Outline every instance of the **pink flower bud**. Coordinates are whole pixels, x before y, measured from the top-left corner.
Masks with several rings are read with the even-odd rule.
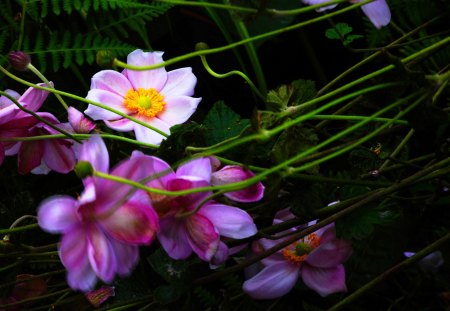
[[[28,65],[32,62],[30,56],[22,51],[13,51],[9,53],[8,58],[10,65],[16,70],[21,71],[25,71],[28,69]]]
[[[68,119],[70,124],[77,134],[78,133],[85,134],[90,132],[96,127],[95,123],[91,121],[91,120],[84,116],[84,114],[79,111],[75,108],[73,107],[69,107],[68,112]]]

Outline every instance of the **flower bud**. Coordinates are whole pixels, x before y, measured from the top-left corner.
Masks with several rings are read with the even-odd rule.
[[[101,50],[97,52],[96,57],[96,62],[100,67],[105,68],[109,68],[113,67],[114,61],[116,57],[116,56],[112,51],[108,50]]]
[[[32,62],[30,56],[22,51],[13,51],[8,54],[8,59],[11,66],[16,70],[21,71],[25,71],[28,69],[28,65]]]
[[[209,49],[209,46],[204,42],[199,42],[195,45],[195,49],[196,51]]]
[[[76,173],[79,178],[83,179],[89,176],[92,176],[94,170],[91,164],[92,163],[90,163],[86,161],[80,161],[75,165],[75,169],[74,169]]]

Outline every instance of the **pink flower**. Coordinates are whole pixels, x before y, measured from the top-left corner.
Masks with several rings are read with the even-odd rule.
[[[141,71],[125,70],[121,73],[111,70],[103,70],[92,76],[91,89],[88,93],[87,99],[101,103],[138,119],[168,134],[171,126],[185,122],[194,112],[201,99],[192,97],[197,80],[191,69],[187,67],[167,72],[164,68]],[[162,135],[109,111],[93,105],[89,105],[85,113],[95,120],[104,120],[107,126],[115,130],[125,132],[133,130],[138,141],[159,145],[164,138]],[[164,52],[144,52],[140,50],[136,50],[128,55],[127,61],[128,65],[143,66],[157,64],[163,62],[162,56]]]
[[[20,137],[27,136],[28,129],[40,121],[38,119],[23,111],[13,102],[5,96],[0,96],[0,137],[4,138],[11,137]],[[12,90],[6,90],[5,92],[15,99],[24,107],[31,111],[36,112],[42,105],[49,93],[45,91],[39,90],[31,87],[22,95]],[[20,142],[0,142],[2,146],[5,154],[9,156],[17,153],[20,146]],[[46,86],[43,84],[38,84],[41,86]]]
[[[312,233],[279,251],[262,260],[264,267],[262,270],[251,278],[244,282],[242,289],[254,299],[272,299],[280,297],[288,293],[295,285],[300,277],[307,286],[315,291],[322,296],[326,296],[333,293],[346,291],[345,278],[345,271],[342,263],[348,259],[352,251],[350,243],[344,240],[336,238],[334,223],[326,226]],[[279,240],[260,239],[259,243],[262,248],[266,250],[278,244]],[[274,223],[279,223],[279,220],[275,220]]]
[[[69,107],[68,112],[68,120],[71,126],[77,134],[78,133],[85,134],[90,132],[96,127],[95,123],[90,120],[83,115],[80,111],[73,107]]]
[[[63,234],[59,248],[60,259],[68,271],[68,284],[74,289],[85,291],[93,290],[97,277],[106,282],[111,282],[116,274],[123,276],[129,274],[138,260],[138,245],[143,245],[151,243],[159,228],[157,215],[152,208],[147,194],[140,190],[136,190],[127,185],[90,176],[83,180],[85,188],[80,197],[76,199],[69,196],[55,196],[48,198],[39,205],[38,212],[38,222],[42,229],[49,232]],[[108,173],[109,162],[108,153],[105,145],[99,136],[94,136],[82,145],[80,153],[80,160],[90,162],[95,170]],[[111,174],[132,180],[138,181],[146,177],[141,167],[147,160],[141,156],[136,156],[120,163],[111,170]]]
[[[168,196],[151,193],[152,202],[160,217],[160,223],[161,229],[158,234],[158,239],[168,255],[174,259],[185,259],[195,252],[202,260],[207,261],[215,260],[217,262],[225,260],[228,253],[228,247],[220,240],[220,236],[236,239],[241,239],[254,235],[257,231],[252,219],[246,212],[238,208],[210,201],[205,204],[194,214],[183,217],[176,217],[180,214],[192,211],[212,192],[202,192],[180,196]],[[207,158],[198,158],[182,165],[174,172],[167,163],[155,157],[147,157],[153,161],[153,176],[159,176],[146,184],[151,187],[173,191],[184,190],[208,186],[211,184],[211,161]],[[136,153],[131,157],[140,155]]]
[[[365,14],[376,28],[380,29],[381,27],[385,26],[389,23],[391,19],[391,15],[389,7],[385,0],[374,0],[374,1],[364,5],[361,8]],[[310,5],[314,5],[328,2],[330,0],[301,0],[306,4]],[[327,6],[317,9],[318,12],[322,11],[332,9],[338,5],[336,4]],[[357,3],[363,0],[348,0],[352,3]]]
[[[249,170],[246,170],[240,166],[236,165],[228,165],[217,171],[212,174],[211,179],[211,184],[215,186],[216,185],[222,185],[246,180],[255,176],[255,174]],[[246,189],[225,193],[224,195],[229,198],[237,202],[255,202],[261,200],[263,196],[264,192],[264,187],[261,182],[258,182],[249,187],[245,188]]]

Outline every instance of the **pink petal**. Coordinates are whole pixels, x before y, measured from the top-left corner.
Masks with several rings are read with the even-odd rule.
[[[156,157],[151,156],[147,156],[141,153],[141,154],[134,151],[131,158],[141,156],[149,159],[149,165],[146,165],[145,168],[147,170],[146,179],[148,181],[146,184],[147,186],[160,189],[167,189],[167,183],[172,179],[176,178],[176,174],[175,174],[170,166],[164,161]]]
[[[69,230],[74,226],[80,222],[77,213],[78,202],[73,198],[69,196],[53,196],[46,199],[39,205],[37,214],[39,226],[44,230],[48,232],[55,233],[65,232]]]
[[[189,257],[192,253],[192,249],[189,243],[185,226],[184,221],[175,219],[172,217],[165,217],[160,220],[160,230],[158,234],[158,239],[164,249],[171,258],[178,260],[185,259]]]
[[[42,90],[36,89],[32,87],[31,87],[26,90],[26,91],[18,100],[20,104],[21,104],[26,108],[32,111],[36,112],[42,105],[45,100],[48,96],[49,92]],[[29,114],[22,111],[17,115],[25,116]],[[43,83],[40,83],[36,85],[47,87],[47,85]],[[53,86],[53,83],[50,84]]]
[[[228,247],[224,242],[220,241],[216,252],[212,258],[211,259],[210,263],[210,267],[215,268],[222,264],[223,263],[227,260],[230,253]]]
[[[198,213],[204,216],[211,221],[221,236],[237,239],[247,238],[257,233],[257,229],[252,219],[248,213],[238,208],[221,204],[212,204],[210,203],[203,206]]]
[[[114,109],[123,113],[129,114],[130,112],[124,105],[124,98],[114,93],[104,90],[96,89],[92,89],[88,92],[87,99],[104,105]],[[94,105],[89,105],[87,109],[83,112],[94,120],[118,120],[124,117],[115,113]]]
[[[102,172],[107,173],[109,169],[109,156],[108,151],[104,142],[102,138],[98,135],[92,135],[88,140],[83,142],[81,148],[79,157],[79,161],[87,161],[92,165],[95,170]]]
[[[304,3],[308,5],[315,5],[325,3],[331,1],[329,0],[302,0],[303,2]],[[336,7],[338,5],[336,4],[332,5],[331,5],[323,7],[316,9],[317,12],[321,12],[323,11],[332,9]]]
[[[167,79],[166,83],[163,88],[160,92],[165,98],[171,98],[177,96],[192,96],[194,93],[194,89],[197,82],[197,78],[192,72],[192,68],[187,67],[169,71],[167,74]]]
[[[329,224],[315,231],[314,233],[320,237],[320,240],[321,244],[324,244],[330,241],[332,241],[336,239],[336,231],[334,222]]]
[[[186,224],[186,228],[188,235],[188,239],[189,243],[193,250],[202,260],[206,261],[210,261],[216,252],[218,248],[219,241],[219,235],[216,230],[214,226],[207,218],[197,214],[189,216],[185,219]]]
[[[350,242],[340,239],[335,239],[321,245],[310,253],[306,258],[306,262],[310,265],[314,267],[321,268],[331,268],[335,266],[339,265],[346,261],[350,257],[352,250]]]
[[[75,131],[76,133],[80,133],[85,134],[90,132],[96,127],[95,123],[90,120],[82,113],[75,108],[73,107],[69,107],[68,112],[68,119],[71,126]]]
[[[124,97],[129,90],[133,88],[127,77],[123,75],[123,74],[113,70],[103,70],[93,75],[91,82],[91,89],[99,89],[111,92],[116,94],[122,97]]]
[[[59,249],[61,261],[68,271],[68,283],[71,288],[86,291],[90,290],[94,287],[96,280],[95,272],[93,271],[88,258],[86,255],[86,238],[84,230],[82,227],[74,227],[73,229],[67,232],[62,238]]]
[[[67,173],[73,170],[76,161],[74,151],[69,147],[68,147],[66,142],[58,139],[59,140],[47,140],[43,143],[45,144],[43,158],[47,166],[53,170],[60,173]]]
[[[134,129],[136,140],[151,144],[158,145],[166,138],[164,136],[150,129],[140,125],[134,124]],[[165,133],[170,134],[170,125],[163,121],[155,117],[150,120],[142,120],[152,126],[160,130]]]
[[[134,128],[136,124],[132,121],[126,118],[122,118],[124,119],[114,120],[110,121],[104,120],[105,124],[110,128],[117,131],[124,132],[132,131]]]
[[[295,285],[299,276],[299,270],[297,266],[286,261],[267,266],[256,275],[243,283],[243,290],[254,299],[272,299],[280,297],[288,293]]]
[[[340,292],[344,292],[348,290],[345,283],[345,271],[343,265],[339,265],[335,267],[331,268],[316,268],[309,265],[304,262],[301,271],[301,275],[304,283],[310,288],[315,291],[320,295],[324,297],[330,294]]]
[[[194,176],[184,176],[171,179],[167,184],[167,190],[174,191],[179,191],[209,186],[209,183],[206,181]],[[187,209],[193,209],[203,200],[209,195],[211,194],[211,191],[206,191],[202,192],[194,193],[190,194],[181,196],[175,198],[179,205]]]
[[[20,110],[15,104],[11,104],[13,105],[6,106],[3,108],[0,107],[0,126],[8,122],[16,117]],[[10,99],[5,99],[8,100]]]
[[[224,185],[238,182],[246,180],[251,178],[255,176],[255,174],[249,170],[245,170],[241,167],[236,165],[225,166],[225,167],[218,171],[213,173],[211,181],[213,185]],[[223,194],[227,197],[235,201],[240,202],[253,202],[258,201],[263,198],[264,192],[264,186],[259,182],[258,182],[244,189],[237,191],[230,192]]]
[[[87,252],[86,254],[93,269],[99,278],[106,282],[110,282],[113,280],[115,273],[117,269],[117,263],[115,254],[112,246],[107,235],[94,224],[91,224],[87,230],[88,243],[87,244]]]
[[[142,88],[146,89],[153,88],[157,90],[158,92],[162,90],[167,80],[167,72],[164,67],[156,69],[150,70],[133,71],[128,69],[124,70],[124,73],[128,78],[131,83],[135,89]],[[139,49],[130,53],[127,58],[127,64],[135,66],[146,66],[156,64],[163,62],[163,57],[162,59],[163,52],[144,52]]]
[[[379,29],[384,26],[390,23],[391,17],[391,13],[388,5],[385,0],[376,0],[372,2],[362,6],[361,8],[365,14],[376,28]]]
[[[158,216],[150,205],[144,205],[137,202],[132,202],[128,201],[115,211],[111,216],[101,220],[101,225],[110,236],[119,241],[129,244],[149,244],[154,238],[156,233],[159,229]]]
[[[27,142],[23,142],[20,148],[18,156],[18,170],[20,174],[25,174],[30,172],[31,170],[40,165],[42,157],[44,153],[44,145],[42,141],[31,141]]]
[[[122,276],[126,276],[130,274],[133,268],[137,263],[139,259],[139,251],[138,247],[134,245],[130,245],[117,241],[111,240],[111,244],[113,247],[116,258],[117,264],[117,269],[116,273]]]
[[[157,117],[171,126],[178,124],[184,123],[195,111],[197,107],[201,100],[201,98],[196,98],[185,96],[179,96],[175,97],[166,99],[166,104],[165,108],[163,112],[159,113]]]
[[[11,106],[16,106],[16,109],[20,109],[13,103],[15,102],[12,101],[7,97],[3,95],[1,95],[0,98],[0,112],[6,108],[7,107],[13,105]],[[21,95],[15,91],[10,89],[6,89],[4,92],[8,94],[10,96],[17,100],[19,99]]]
[[[5,157],[5,152],[4,147],[2,143],[0,143],[0,166],[3,162]]]
[[[177,168],[176,173],[178,177],[185,176],[194,176],[199,178],[209,183],[211,179],[211,169],[212,171],[211,164],[209,158],[199,158],[192,160],[182,164],[182,165]]]

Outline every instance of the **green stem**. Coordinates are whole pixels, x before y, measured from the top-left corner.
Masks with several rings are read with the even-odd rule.
[[[358,121],[363,120],[367,118],[366,116],[357,116],[337,115],[316,115],[309,118],[312,120],[337,120],[354,121]],[[388,122],[393,121],[393,123],[403,125],[409,125],[408,121],[402,120],[395,120],[388,118],[375,118],[371,119],[371,122]]]
[[[129,65],[117,59],[114,60],[114,65],[123,68],[133,70],[149,70],[164,67],[202,55],[205,55],[217,53],[229,50],[252,42],[271,37],[318,22],[344,13],[352,10],[370,2],[374,0],[366,0],[351,5],[340,10],[334,11],[312,19],[296,24],[262,34],[242,40],[221,47],[197,51],[185,54],[160,63],[147,66],[135,66]],[[317,7],[324,6],[324,4],[320,5],[310,6],[301,10],[306,11],[310,11]]]
[[[2,305],[3,308],[7,308],[15,306],[17,306],[31,302],[42,300],[65,293],[72,290],[70,289],[63,289],[65,290],[61,290],[53,292],[48,294],[21,300],[16,302]]]
[[[244,45],[247,52],[249,59],[254,71],[259,88],[264,96],[264,98],[267,93],[267,86],[262,68],[253,42],[250,42]],[[236,29],[242,40],[245,40],[250,38],[247,28],[242,20],[236,20],[232,15],[232,19],[235,24]]]
[[[18,260],[8,265],[0,267],[0,272],[3,272],[20,265],[23,263],[23,260]]]
[[[350,295],[343,299],[332,307],[327,310],[329,311],[336,311],[342,309],[346,305],[354,301],[362,296],[370,290],[388,278],[393,274],[406,267],[418,261],[426,256],[442,247],[446,243],[450,240],[450,232],[426,247],[421,250],[414,255],[406,259],[400,263],[392,267],[376,277],[375,278],[358,289]]]
[[[410,129],[410,130],[407,134],[398,145],[394,150],[379,168],[379,170],[382,170],[387,168],[391,161],[390,159],[395,158],[401,151],[404,148],[415,132],[415,130],[414,129]]]
[[[34,224],[33,224],[17,227],[6,229],[0,229],[0,234],[7,234],[12,233],[25,231],[38,228],[40,226],[36,223]]]
[[[314,225],[308,227],[304,229],[287,239],[261,253],[257,254],[253,257],[237,264],[229,268],[224,269],[204,277],[194,280],[192,284],[200,284],[207,283],[240,270],[250,265],[259,261],[293,243],[307,235],[312,233],[337,220],[359,208],[366,206],[370,203],[399,190],[409,185],[418,179],[423,177],[432,172],[450,163],[450,157],[414,174],[387,188],[376,190],[373,194],[366,196],[359,201],[344,209],[325,219],[320,221]]]
[[[213,71],[207,62],[205,56],[200,56],[202,63],[207,71],[209,73],[213,76],[217,78],[226,78],[233,75],[237,75],[243,78],[248,84],[253,91],[261,100],[265,102],[266,100],[265,96],[261,93],[251,80],[242,72],[235,70],[222,74],[217,73]]]
[[[94,135],[98,135],[103,138],[121,141],[136,145],[143,147],[145,147],[157,149],[158,147],[156,145],[138,141],[128,138],[116,135],[110,134],[99,134],[96,133],[92,134],[71,134],[75,138],[84,140],[89,138]],[[34,141],[52,139],[58,139],[65,138],[65,135],[61,134],[55,134],[51,135],[45,135],[25,137],[0,137],[0,142],[5,141]]]
[[[33,111],[30,110],[22,106],[15,98],[11,96],[7,93],[2,91],[0,91],[0,95],[2,95],[6,97],[12,101],[18,108],[27,113],[31,115],[37,119],[41,122],[47,125],[53,129],[63,134],[65,137],[70,138],[78,142],[80,142],[79,140],[73,137],[73,135],[56,126],[43,118]]]
[[[49,82],[43,74],[33,65],[30,62],[27,67],[31,71],[43,81],[47,86],[47,87],[52,88],[54,89],[53,85]],[[55,96],[59,101],[65,109],[66,111],[68,110],[68,106],[65,102],[60,95],[55,93]]]

